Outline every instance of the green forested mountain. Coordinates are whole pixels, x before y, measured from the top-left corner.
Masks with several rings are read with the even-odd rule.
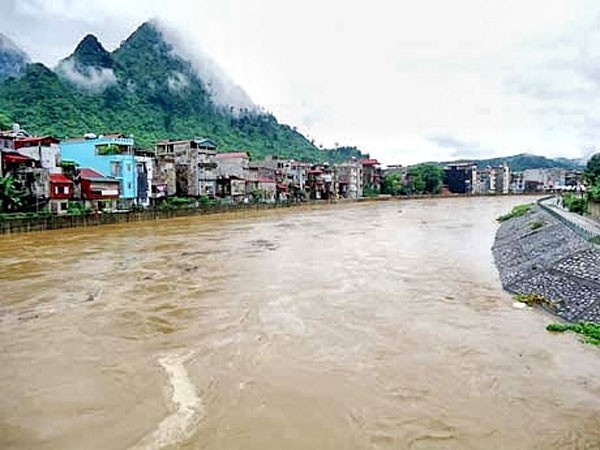
[[[185,139],[202,136],[209,137],[219,144],[219,151],[248,150],[256,159],[271,155],[322,162],[362,156],[356,148],[345,148],[334,151],[321,150],[294,129],[279,123],[274,116],[252,108],[227,107],[214,101],[209,85],[201,77],[191,62],[179,56],[154,24],[144,23],[112,53],[107,52],[93,35],[86,36],[71,55],[60,62],[55,72],[40,64],[30,64],[22,76],[9,78],[0,83],[0,119],[15,121],[31,132],[39,134],[51,134],[61,138],[91,133],[120,132],[133,135],[137,146],[150,149],[155,141],[165,139]]]
[[[445,165],[453,163],[473,163],[480,168],[488,166],[497,166],[503,163],[507,164],[511,171],[521,171],[529,169],[548,168],[559,168],[569,170],[582,170],[583,166],[579,160],[573,159],[559,158],[553,159],[542,156],[527,154],[520,154],[518,155],[478,160],[467,160],[465,159],[436,163],[440,165]]]

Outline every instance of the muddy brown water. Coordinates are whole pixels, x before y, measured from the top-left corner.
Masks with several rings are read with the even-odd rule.
[[[543,329],[552,318],[539,311],[513,309],[511,297],[502,291],[490,250],[496,228],[494,218],[522,200],[517,198],[478,198],[377,203],[218,217],[194,217],[165,221],[0,237],[0,448],[7,449],[506,449],[599,449],[600,441],[600,352],[569,335],[551,335]]]

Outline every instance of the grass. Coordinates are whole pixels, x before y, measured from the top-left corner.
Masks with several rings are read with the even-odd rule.
[[[582,322],[578,324],[564,324],[552,323],[547,326],[546,329],[551,332],[561,332],[570,331],[582,336],[582,340],[587,343],[596,346],[600,345],[600,325],[587,322]]]
[[[541,228],[545,225],[545,222],[541,220],[538,220],[531,222],[529,225],[532,230],[537,230]]]
[[[518,205],[513,208],[510,213],[505,214],[497,218],[497,222],[504,222],[514,218],[521,217],[528,213],[532,209],[533,204],[529,203],[529,204]]]
[[[592,244],[600,245],[600,235],[596,236],[595,236],[589,239],[589,242],[594,243]]]

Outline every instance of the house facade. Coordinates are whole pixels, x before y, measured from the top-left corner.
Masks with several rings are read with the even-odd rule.
[[[167,195],[173,195],[195,197],[205,196],[215,197],[217,189],[217,166],[215,158],[217,153],[217,145],[209,139],[203,138],[199,139],[180,141],[164,141],[156,144],[155,152],[157,168],[156,179],[158,183],[166,185]]]
[[[91,169],[105,177],[114,179],[119,182],[119,195],[118,199],[119,207],[127,208],[136,203],[138,196],[136,161],[133,151],[134,140],[117,134],[102,136],[90,135],[80,138],[69,139],[60,143],[62,159],[76,163],[79,167]]]

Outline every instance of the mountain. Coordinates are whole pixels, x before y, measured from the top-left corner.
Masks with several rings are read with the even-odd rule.
[[[488,166],[496,166],[504,163],[508,164],[511,171],[521,171],[529,169],[548,168],[559,168],[569,170],[583,170],[584,167],[579,159],[575,159],[559,158],[553,159],[531,154],[520,154],[518,155],[478,160],[473,160],[463,159],[436,163],[443,166],[454,163],[474,163],[480,168]]]
[[[7,37],[0,32],[0,80],[3,80],[7,78],[17,76],[23,73],[26,67],[30,63],[30,59],[26,53],[22,50]]]
[[[40,64],[30,64],[21,77],[7,79],[0,83],[0,113],[21,124],[32,133],[51,134],[61,138],[68,136],[78,136],[88,132],[97,133],[120,132],[133,135],[137,146],[150,150],[156,141],[166,139],[185,139],[203,136],[209,137],[217,143],[220,151],[247,150],[256,160],[269,155],[313,161],[331,161],[343,158],[364,156],[357,150],[351,148],[340,151],[321,151],[304,136],[288,125],[280,124],[273,115],[262,112],[242,89],[231,81],[212,60],[203,55],[195,55],[155,23],[144,23],[113,52],[108,52],[95,36],[88,35],[79,44],[73,53],[61,61],[53,71]]]

